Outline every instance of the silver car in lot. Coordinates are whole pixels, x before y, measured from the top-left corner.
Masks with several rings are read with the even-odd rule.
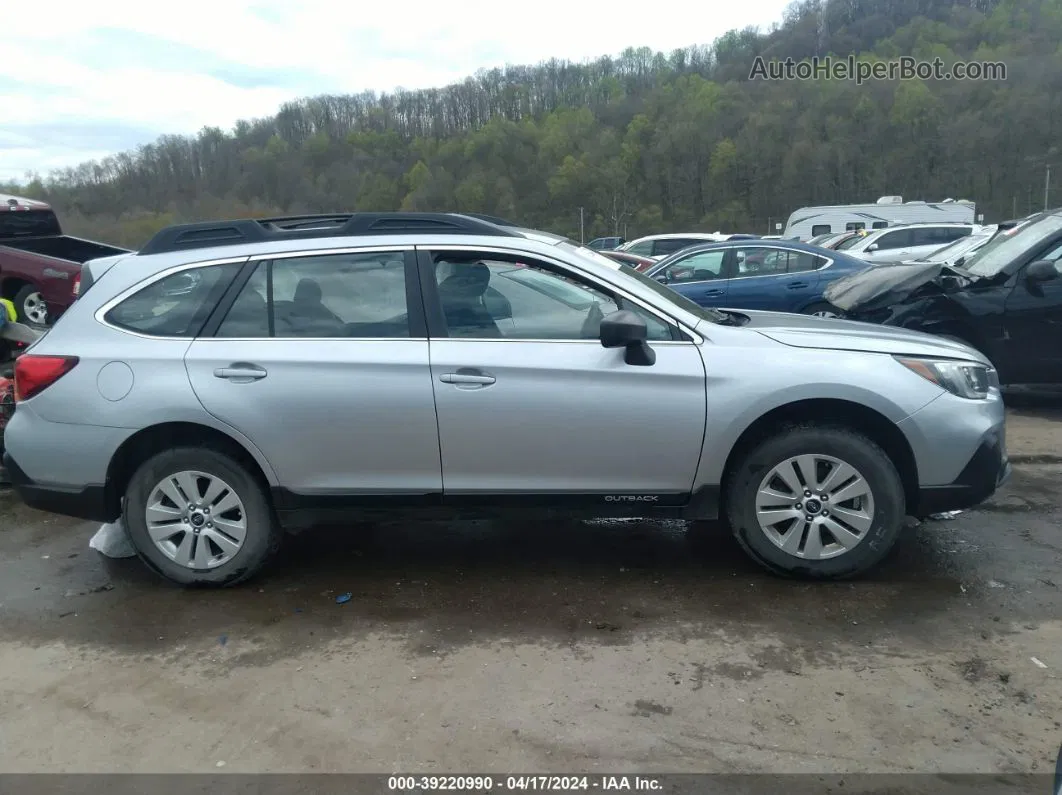
[[[904,517],[970,507],[986,499],[1009,474],[1002,403],[995,374],[983,356],[965,345],[906,330],[784,313],[704,309],[624,265],[556,236],[464,214],[389,213],[203,223],[167,228],[136,254],[91,262],[84,268],[80,299],[16,362],[17,408],[7,430],[5,462],[18,492],[30,506],[97,522],[124,520],[140,557],[157,572],[180,584],[232,585],[261,570],[287,533],[321,522],[378,516],[661,517],[725,521],[750,556],[775,573],[823,579],[860,575],[883,559],[902,531]]]
[[[837,248],[848,254],[876,264],[899,263],[928,255],[975,232],[979,227],[974,224],[950,223],[921,223],[879,229],[841,244]]]

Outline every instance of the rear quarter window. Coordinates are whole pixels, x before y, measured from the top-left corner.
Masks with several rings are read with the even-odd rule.
[[[239,270],[241,264],[233,263],[182,270],[153,282],[122,301],[105,315],[106,321],[119,328],[138,333],[166,337],[194,337],[199,333],[211,313]]]

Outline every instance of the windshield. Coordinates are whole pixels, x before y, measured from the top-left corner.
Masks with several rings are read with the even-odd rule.
[[[979,235],[970,235],[959,239],[915,261],[920,262],[943,262],[953,260],[965,252],[980,246],[986,241],[991,239],[992,234],[983,234]]]
[[[729,321],[729,317],[724,313],[717,310],[703,307],[675,291],[629,266],[610,259],[591,249],[567,241],[561,245],[584,257],[610,268],[621,272],[649,289],[668,302],[696,316],[704,318],[715,323],[724,323]]]
[[[834,250],[844,250],[850,248],[865,239],[865,236],[859,235],[857,234],[835,246]]]
[[[1017,227],[1008,233],[999,234],[995,239],[978,250],[964,263],[963,269],[977,276],[988,277],[994,276],[1019,257],[1048,240],[1062,230],[1062,216],[1052,214],[1028,224]]]

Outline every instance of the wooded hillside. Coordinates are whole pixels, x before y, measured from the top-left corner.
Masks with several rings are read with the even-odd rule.
[[[454,210],[490,213],[579,238],[579,207],[585,207],[586,237],[698,229],[765,233],[800,205],[870,201],[890,193],[910,199],[971,199],[990,221],[1042,208],[1045,166],[1053,160],[1062,176],[1062,0],[801,0],[771,32],[735,31],[710,44],[664,54],[641,48],[583,65],[558,61],[487,71],[444,89],[377,95],[318,96],[287,104],[272,118],[239,122],[234,130],[206,129],[194,137],[167,136],[148,146],[11,187],[15,193],[49,198],[71,231],[134,247],[166,223],[211,217],[349,210]],[[1009,71],[1007,81],[787,81],[749,81],[754,57],[801,59],[829,54],[882,60],[908,55],[923,59],[1004,61]]]

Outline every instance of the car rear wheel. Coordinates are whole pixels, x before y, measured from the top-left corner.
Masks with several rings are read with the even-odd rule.
[[[840,318],[844,316],[838,309],[827,302],[816,302],[804,308],[802,313],[819,317],[834,318]]]
[[[738,463],[727,483],[727,515],[736,540],[755,561],[776,574],[817,579],[840,579],[860,575],[878,564],[893,547],[902,530],[905,514],[905,497],[900,477],[886,453],[870,439],[847,429],[814,425],[789,428],[759,444]]]
[[[19,322],[27,322],[39,325],[46,325],[48,318],[48,308],[38,289],[31,285],[26,285],[20,289],[13,300],[17,316]]]
[[[141,559],[162,576],[180,585],[231,586],[247,580],[260,570],[279,547],[281,535],[262,486],[246,466],[227,454],[215,450],[198,448],[179,448],[158,454],[144,462],[133,475],[126,493],[124,516],[130,537]]]

